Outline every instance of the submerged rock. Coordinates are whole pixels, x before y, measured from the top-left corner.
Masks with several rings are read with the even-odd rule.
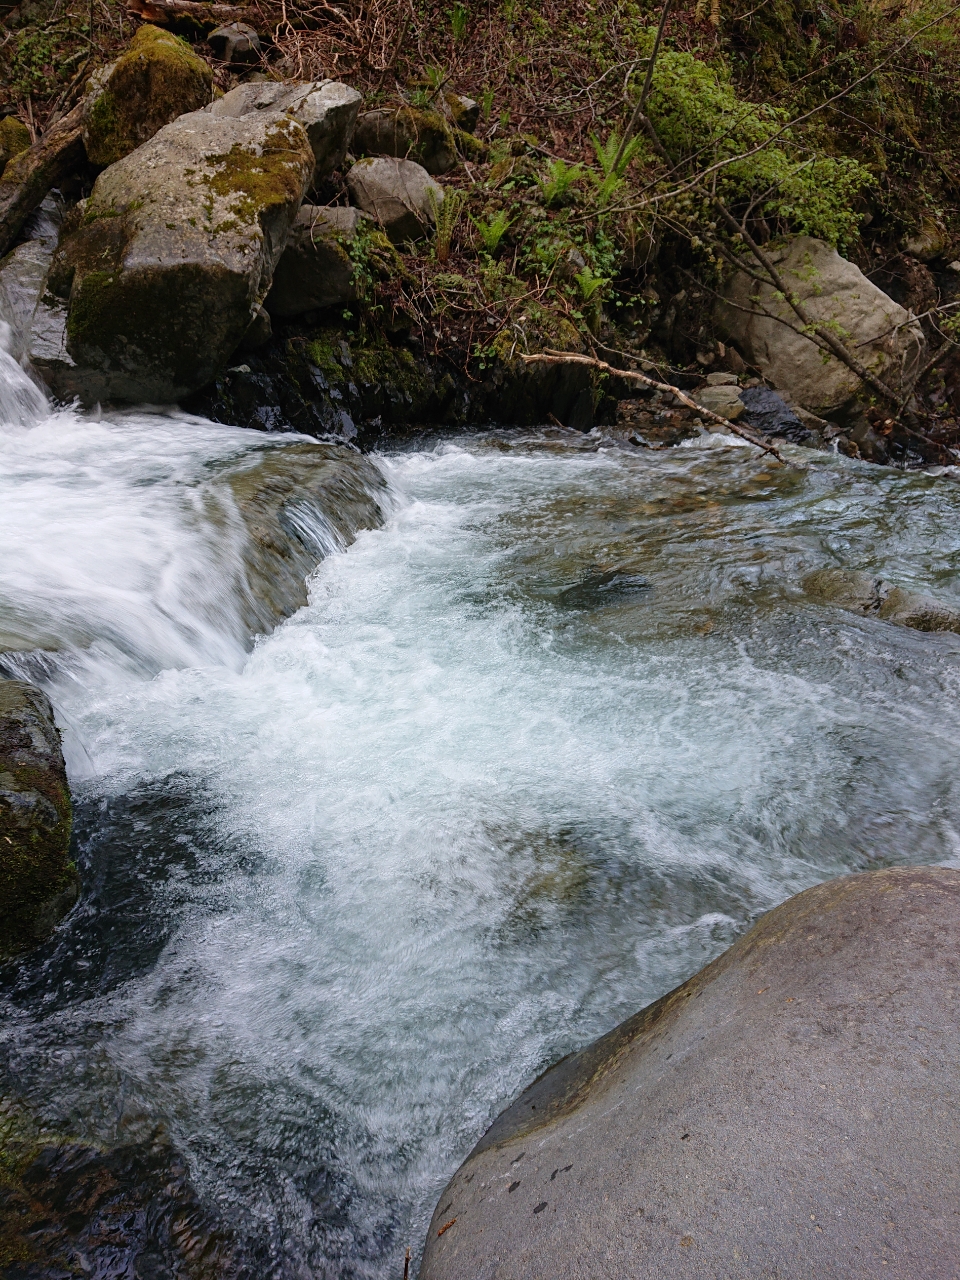
[[[888,622],[926,632],[960,632],[960,611],[930,596],[908,591],[866,572],[836,568],[816,570],[803,579],[803,587],[812,598],[867,616],[874,616]]]
[[[423,239],[434,225],[436,207],[443,199],[443,191],[422,166],[410,160],[383,158],[359,160],[347,173],[347,184],[353,203],[378,221],[393,244],[400,244]]]
[[[263,113],[283,112],[298,123],[306,132],[314,153],[315,165],[314,180],[326,176],[341,165],[352,140],[357,115],[362,99],[357,91],[337,81],[326,80],[314,82],[261,82],[239,85],[205,109],[216,117],[239,119]]]
[[[956,1213],[955,1154],[960,1137],[960,1038],[954,1007],[960,975],[960,872],[925,867],[880,871],[827,882],[786,901],[701,972],[590,1046],[551,1068],[496,1120],[444,1191],[430,1225],[420,1280],[563,1280],[589,1276],[626,1280],[725,1276],[761,1280],[773,1275],[850,1277],[885,1274],[929,1280],[951,1275],[960,1252],[960,1219]]]
[[[22,681],[0,680],[0,952],[20,949],[46,936],[77,898],[78,880],[68,855],[72,820],[71,802],[59,734],[49,700],[38,688]]]
[[[212,71],[208,64],[193,51],[189,44],[172,33],[148,24],[139,28],[126,51],[114,62],[96,72],[89,80],[83,106],[83,141],[88,158],[96,165],[109,166],[133,151],[182,114],[198,110],[210,101],[212,90]]]
[[[863,364],[897,388],[910,386],[925,345],[919,322],[865,277],[857,267],[821,241],[807,236],[767,249],[782,276],[815,321],[835,327]],[[847,365],[823,351],[800,331],[800,320],[771,286],[758,284],[750,274],[736,273],[725,289],[725,300],[717,303],[716,318],[721,335],[736,346],[748,363],[759,368],[766,379],[817,415],[827,418],[852,414],[867,389]]]
[[[47,355],[38,364],[54,392],[66,398],[77,394],[86,402],[111,399],[168,403],[189,394],[213,379],[244,337],[270,287],[274,270],[313,172],[314,155],[303,128],[283,112],[263,112],[237,118],[194,112],[180,117],[133,153],[100,174],[76,230],[61,241],[49,278],[49,291],[69,303],[65,314],[55,304],[48,319]],[[66,325],[58,344],[57,320]],[[70,359],[57,358],[57,345]]]
[[[243,553],[249,594],[244,621],[251,634],[269,632],[277,623],[307,602],[306,578],[324,556],[353,542],[359,530],[379,527],[383,521],[383,502],[387,494],[386,480],[374,463],[354,450],[335,444],[304,443],[271,449],[247,457],[224,473],[247,535]]]

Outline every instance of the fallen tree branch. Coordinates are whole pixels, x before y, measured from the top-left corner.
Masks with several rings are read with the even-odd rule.
[[[596,368],[611,375],[635,381],[654,389],[674,395],[687,407],[693,410],[699,415],[717,423],[762,451],[775,457],[781,464],[789,465],[777,448],[762,441],[733,422],[701,406],[678,387],[657,381],[635,371],[618,369],[608,363],[591,356],[548,350],[543,353],[519,356],[526,364],[537,363],[551,364],[572,363]]]
[[[223,3],[206,3],[201,0],[128,0],[128,11],[137,17],[150,22],[162,22],[178,16],[188,16],[203,20],[234,20],[246,16],[253,16],[253,11],[246,7]]]

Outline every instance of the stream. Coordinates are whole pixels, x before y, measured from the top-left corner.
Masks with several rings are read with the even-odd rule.
[[[558,429],[440,437],[380,455],[382,527],[321,538],[306,605],[254,643],[244,628],[244,523],[218,483],[224,468],[303,446],[303,437],[249,433],[174,412],[52,410],[7,355],[0,369],[0,625],[3,671],[41,682],[58,712],[76,804],[76,852],[83,898],[47,944],[0,971],[0,1081],[49,1125],[94,1144],[136,1142],[161,1128],[184,1162],[200,1202],[232,1226],[259,1276],[400,1279],[407,1245],[416,1258],[440,1190],[492,1119],[538,1072],[693,974],[778,901],[830,876],[901,863],[960,863],[960,635],[918,633],[807,600],[800,579],[828,564],[865,570],[960,603],[960,487],[954,474],[903,473],[793,448],[804,469],[783,468],[721,437],[654,453]]]

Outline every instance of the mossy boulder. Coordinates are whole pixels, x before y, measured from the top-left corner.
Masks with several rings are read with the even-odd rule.
[[[26,126],[15,117],[9,115],[0,120],[0,174],[10,159],[28,149],[31,144],[30,134]]]
[[[283,112],[304,127],[315,155],[314,181],[326,176],[342,164],[352,139],[359,109],[362,99],[357,91],[337,81],[327,80],[314,82],[260,82],[240,85],[209,105],[205,110],[217,117],[242,118],[266,113]]]
[[[114,62],[96,72],[88,83],[83,109],[83,141],[88,157],[93,164],[107,166],[129,154],[182,114],[198,110],[210,101],[212,92],[212,72],[210,66],[183,40],[171,33],[146,24],[138,30],[124,54]]]
[[[84,401],[113,400],[169,403],[193,392],[215,377],[242,340],[262,304],[314,168],[314,155],[304,129],[285,113],[265,112],[237,119],[196,112],[179,117],[131,155],[111,166],[99,176],[76,229],[61,241],[48,280],[49,289],[67,302],[65,347],[74,367],[51,360],[42,371],[58,394],[79,394]]]
[[[77,873],[69,860],[72,808],[60,738],[50,702],[40,690],[25,682],[3,679],[0,683],[0,954],[19,950],[44,937],[76,899],[78,888]]]
[[[960,1031],[955,1012],[960,974],[960,872],[935,866],[879,871],[833,880],[796,895],[771,912],[707,967],[597,1041],[549,1069],[497,1118],[443,1192],[430,1225],[420,1273],[421,1280],[582,1280],[809,1277],[855,1280],[887,1274],[929,1280],[955,1275],[960,1249],[960,1216],[956,1211],[956,1152],[960,1137]]]
[[[357,122],[353,143],[354,154],[364,156],[384,156],[410,160],[420,164],[431,176],[446,173],[457,164],[456,141],[447,121],[440,112],[404,106],[396,109],[379,109],[367,112],[360,116]]]

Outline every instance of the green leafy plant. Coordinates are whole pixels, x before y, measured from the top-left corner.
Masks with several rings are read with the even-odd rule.
[[[643,140],[638,137],[631,138],[621,152],[621,137],[614,129],[605,141],[601,141],[596,134],[590,134],[600,172],[593,175],[596,184],[598,202],[602,205],[608,204],[613,196],[622,184],[623,176],[631,163],[643,146]]]
[[[479,234],[485,252],[491,256],[495,254],[504,236],[513,222],[505,210],[497,210],[488,222],[482,222],[471,217],[471,221]]]
[[[611,283],[610,279],[596,274],[589,266],[585,266],[574,278],[579,288],[583,301],[588,303],[596,299],[596,295],[602,292],[605,287]]]
[[[449,257],[453,235],[462,213],[466,199],[465,194],[457,188],[447,187],[442,199],[438,200],[432,187],[427,194],[434,217],[436,230],[435,241],[435,253],[438,262],[446,262]]]
[[[493,89],[488,87],[483,92],[481,98],[481,112],[484,120],[489,120],[491,116],[495,97],[495,93]]]
[[[454,4],[449,13],[452,36],[455,42],[461,42],[466,35],[468,26],[469,12],[465,5],[459,2]]]
[[[560,158],[549,162],[544,173],[537,180],[543,201],[546,206],[559,205],[567,200],[572,188],[584,177],[584,170],[580,164],[569,165]]]

